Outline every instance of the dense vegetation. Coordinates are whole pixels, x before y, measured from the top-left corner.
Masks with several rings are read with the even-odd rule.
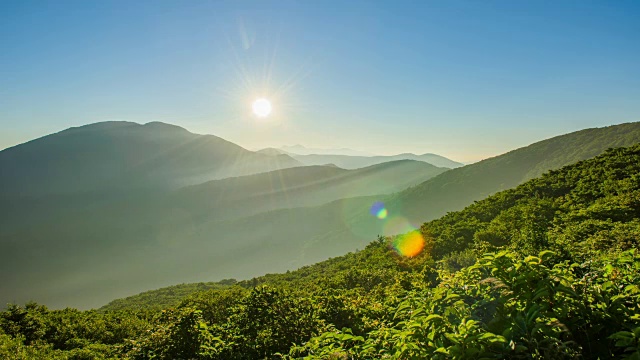
[[[228,279],[216,282],[181,284],[162,288],[145,292],[121,299],[117,299],[102,307],[101,310],[106,311],[114,311],[126,309],[135,310],[143,309],[146,310],[160,310],[179,305],[181,300],[194,293],[217,289],[223,289],[238,283],[233,279]]]
[[[0,357],[10,359],[84,359],[117,358],[142,359],[381,359],[487,359],[640,358],[640,192],[640,145],[609,150],[603,155],[549,173],[423,225],[421,231],[426,246],[421,254],[410,259],[397,254],[393,245],[405,237],[381,237],[360,251],[283,274],[275,274],[233,284],[229,287],[193,293],[174,306],[161,311],[151,310],[145,305],[155,306],[151,298],[137,304],[104,311],[50,310],[36,304],[13,305],[0,315]]]

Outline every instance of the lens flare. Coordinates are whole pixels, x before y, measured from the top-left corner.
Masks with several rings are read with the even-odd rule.
[[[400,255],[407,257],[414,257],[420,254],[424,248],[425,244],[425,240],[419,231],[415,230],[410,232],[406,234],[397,236],[393,241],[392,245],[395,251]]]
[[[388,210],[385,208],[384,203],[380,202],[376,202],[371,206],[370,211],[371,214],[379,219],[384,219],[386,218],[388,214]]]

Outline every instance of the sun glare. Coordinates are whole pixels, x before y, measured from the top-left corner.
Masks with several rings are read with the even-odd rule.
[[[262,118],[268,117],[271,114],[272,110],[272,106],[270,101],[264,98],[259,98],[252,103],[252,108],[253,112],[257,117]]]

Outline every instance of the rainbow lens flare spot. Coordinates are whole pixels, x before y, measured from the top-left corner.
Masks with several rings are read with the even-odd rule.
[[[425,244],[425,240],[419,231],[415,230],[403,235],[401,235],[395,238],[392,245],[396,252],[401,255],[407,257],[414,257],[420,254],[424,248]]]
[[[380,202],[376,202],[371,206],[370,211],[371,214],[379,219],[384,219],[387,217],[388,213],[387,209],[385,208],[384,203]]]

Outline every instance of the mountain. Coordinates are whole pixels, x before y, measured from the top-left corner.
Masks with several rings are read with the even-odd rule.
[[[544,140],[525,147],[514,150],[502,155],[449,171],[397,194],[388,204],[389,212],[401,214],[414,222],[421,223],[441,216],[450,211],[459,210],[472,203],[499,191],[512,188],[547,171],[557,169],[567,165],[599,155],[609,148],[630,146],[640,142],[640,122],[634,122],[600,128],[594,128],[578,131]]]
[[[417,229],[424,222],[463,208],[482,198],[504,189],[512,188],[545,171],[552,170],[601,154],[609,148],[640,143],[640,123],[631,123],[602,128],[588,129],[548,139],[475,164],[447,171],[424,182],[395,194],[347,198],[319,206],[279,210],[260,214],[226,223],[222,231],[212,225],[207,231],[220,234],[230,230],[240,238],[253,240],[238,244],[240,250],[252,265],[244,267],[236,262],[227,264],[219,269],[221,277],[245,277],[260,266],[276,271],[283,271],[293,266],[305,265],[363,247],[378,235],[390,235]],[[375,203],[384,203],[387,215],[381,219],[371,214],[370,209]],[[290,255],[288,266],[279,255],[286,253]],[[421,191],[428,189],[427,196]]]
[[[352,156],[375,156],[374,154],[362,151],[355,150],[346,148],[333,149],[329,148],[308,148],[299,144],[291,146],[282,146],[275,150],[280,150],[287,154],[305,155],[314,154],[332,154]]]
[[[640,124],[632,123],[597,129],[589,129],[546,140],[482,162],[447,171],[426,181],[394,194],[383,193],[360,196],[352,195],[341,179],[346,170],[333,167],[306,167],[284,170],[270,175],[260,174],[236,180],[246,185],[236,190],[224,180],[167,192],[161,196],[151,195],[128,196],[110,204],[53,213],[45,220],[20,225],[0,226],[2,252],[0,264],[0,300],[46,299],[51,305],[71,304],[86,307],[102,303],[105,298],[112,298],[177,283],[208,281],[230,278],[246,278],[270,271],[285,271],[364,247],[379,234],[395,234],[418,228],[425,221],[467,205],[503,188],[514,187],[535,174],[599,154],[608,148],[640,142]],[[336,188],[332,196],[348,196],[337,200],[328,196],[322,205],[296,207],[286,206],[311,205],[330,192],[308,181],[321,174]],[[378,201],[386,205],[386,212],[373,214],[369,211]],[[296,184],[308,188],[311,195],[294,191]],[[259,196],[267,189],[274,190],[275,197]],[[218,196],[229,198],[215,206]],[[394,166],[406,166],[414,162],[400,162]],[[248,204],[235,209],[234,202]],[[248,206],[256,209],[243,213]],[[279,177],[286,186],[280,188]],[[49,209],[57,203],[52,199]]]
[[[69,129],[0,151],[0,168],[4,174],[0,179],[0,195],[25,196],[112,191],[124,191],[132,189],[172,189],[209,180],[255,173],[302,165],[287,155],[268,155],[252,152],[218,137],[210,135],[197,135],[177,126],[156,122],[141,125],[129,122],[104,122]]]
[[[0,302],[24,300],[34,298],[54,306],[69,303],[68,294],[72,293],[77,306],[96,306],[103,298],[186,279],[192,281],[223,268],[249,276],[254,275],[275,263],[284,269],[299,262],[299,248],[313,239],[306,235],[321,232],[326,223],[325,214],[299,207],[322,204],[347,197],[393,193],[448,170],[417,161],[403,160],[352,170],[328,166],[298,167],[251,175],[216,180],[167,192],[132,193],[119,197],[109,196],[109,201],[89,197],[74,204],[72,196],[46,197],[35,204],[23,205],[20,217],[14,214],[16,208],[7,208],[13,220],[3,220],[0,229],[0,244],[4,249],[0,257]],[[299,238],[298,244],[289,244],[286,249],[272,243],[280,237],[287,242]],[[20,272],[11,272],[27,263],[33,264]],[[282,213],[292,213],[296,218],[282,217]],[[239,260],[230,254],[244,254]],[[317,254],[323,258],[327,252],[321,251]]]
[[[292,157],[306,165],[311,165],[334,164],[339,167],[347,169],[353,169],[396,160],[409,160],[422,161],[439,167],[454,168],[463,166],[463,164],[451,160],[442,156],[434,154],[427,154],[417,155],[409,153],[387,156],[357,156],[326,154],[311,154],[303,155],[291,154]]]
[[[207,217],[216,212],[217,219],[228,218],[235,214],[244,216],[270,210],[318,205],[345,198],[364,196],[390,194],[407,188],[444,172],[449,169],[435,167],[423,162],[408,160],[398,160],[353,170],[347,170],[334,166],[312,166],[298,167],[253,175],[212,181],[200,185],[196,185],[179,190],[170,196],[170,205],[182,207],[192,213],[200,213]]]
[[[258,153],[261,153],[267,155],[275,156],[280,155],[292,155],[292,154],[280,149],[272,148],[266,148],[255,151]]]
[[[239,281],[231,279],[166,287],[113,301],[99,311],[50,310],[35,303],[12,305],[0,313],[0,355],[7,358],[147,358],[158,355],[162,358],[247,359],[276,357],[297,358],[392,358],[402,354],[417,358],[481,357],[486,359],[527,358],[536,353],[546,358],[621,358],[640,355],[633,336],[638,333],[640,247],[640,144],[627,148],[609,149],[598,157],[563,167],[423,224],[419,230],[366,242],[361,250],[287,272],[281,258],[294,246],[312,255],[346,239],[332,235],[303,238],[328,225],[349,221],[350,209],[374,200],[361,197],[344,199],[317,207],[278,210],[221,223],[241,231],[221,240],[218,226],[202,231],[210,236],[198,242],[183,238],[162,250],[158,242],[142,243],[128,251],[96,248],[101,257],[85,259],[79,253],[56,264],[67,271],[69,263],[83,261],[83,271],[62,275],[66,282],[47,283],[43,272],[31,268],[40,260],[32,257],[28,267],[15,266],[25,262],[9,259],[11,270],[35,275],[21,283],[24,288],[48,286],[45,290],[71,301],[96,291],[103,292],[129,286],[129,278],[146,269],[150,288],[164,279],[173,279],[185,268],[210,278],[231,272],[242,274],[274,262],[276,273]],[[290,236],[257,239],[252,236],[270,231],[267,226]],[[54,259],[70,245],[62,242],[46,254]],[[126,259],[137,259],[135,270],[126,265]],[[410,254],[404,252],[412,245],[419,250]],[[69,288],[85,281],[78,292]],[[28,247],[32,255],[42,248]],[[168,222],[166,229],[174,229],[174,223]],[[216,252],[223,245],[227,251]]]
[[[17,340],[40,329],[40,338],[53,346],[60,342],[58,333],[44,330],[52,323],[62,328],[71,328],[69,317],[92,319],[98,314],[111,325],[134,322],[146,308],[163,315],[135,332],[137,336],[120,336],[117,342],[136,345],[113,347],[132,357],[161,353],[168,357],[223,359],[267,358],[288,354],[287,359],[352,358],[356,359],[399,358],[433,359],[468,358],[498,359],[531,357],[600,359],[637,357],[640,353],[635,340],[640,330],[638,326],[640,247],[640,144],[627,148],[610,149],[598,157],[561,168],[424,224],[420,232],[378,239],[359,251],[283,273],[269,274],[238,282],[227,280],[233,287],[223,288],[214,284],[188,284],[160,289],[113,302],[102,308],[102,312],[58,313],[32,305],[5,312],[5,326]],[[419,255],[403,256],[401,243],[418,238],[423,246]],[[100,343],[103,337],[81,331],[88,341]],[[173,306],[159,313],[158,303]],[[215,287],[210,290],[198,291],[205,286]]]
[[[468,265],[473,265],[475,255],[470,251],[483,245],[491,247],[506,246],[511,250],[528,255],[536,254],[545,249],[554,251],[557,255],[579,262],[583,262],[597,257],[600,252],[628,250],[640,246],[639,228],[640,220],[640,184],[637,180],[640,173],[640,144],[631,147],[610,149],[600,156],[570,165],[528,181],[518,187],[500,192],[457,211],[423,224],[420,229],[423,238],[432,240],[429,257],[437,260],[446,259],[442,266],[461,266],[461,258],[455,255],[466,252]],[[319,282],[332,274],[364,267],[366,263],[377,268],[399,266],[390,258],[377,258],[372,262],[370,251],[381,246],[380,241],[370,244],[362,251],[319,262],[291,272],[270,274],[243,281],[226,280],[226,284],[232,284],[247,288],[265,284],[282,286],[292,283],[305,288],[309,282]],[[222,287],[217,283],[204,284],[196,283],[158,289],[127,298],[114,301],[103,307],[104,310],[129,309],[152,307],[168,298],[177,303],[205,286]],[[184,289],[171,296],[166,295],[172,288]]]

